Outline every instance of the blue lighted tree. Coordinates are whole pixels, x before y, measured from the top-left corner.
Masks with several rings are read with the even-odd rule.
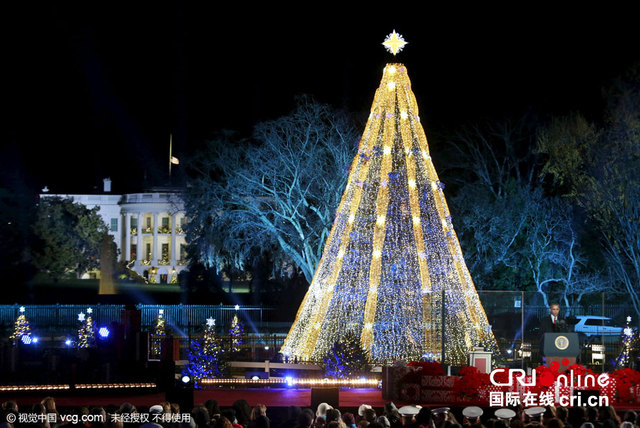
[[[200,381],[203,379],[220,378],[226,374],[226,356],[220,341],[215,332],[215,319],[209,318],[205,326],[203,337],[192,340],[189,350],[188,357],[188,363],[183,371],[183,375],[189,376],[194,382],[195,387],[201,387]]]
[[[368,372],[370,367],[368,354],[362,348],[359,338],[354,334],[349,332],[338,341],[335,342],[324,357],[323,360],[325,371],[325,376],[340,379],[344,379],[356,377]]]

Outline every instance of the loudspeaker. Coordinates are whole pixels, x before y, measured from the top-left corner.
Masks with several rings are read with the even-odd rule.
[[[335,408],[339,408],[339,388],[311,388],[311,409],[317,409],[318,405],[324,402],[330,405]]]

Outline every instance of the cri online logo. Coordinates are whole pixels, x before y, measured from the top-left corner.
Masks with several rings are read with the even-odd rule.
[[[549,387],[556,381],[559,385],[575,387],[595,387],[597,385],[601,387],[607,386],[610,380],[607,374],[603,373],[597,376],[590,374],[582,376],[575,373],[572,368],[568,374],[563,373],[555,377],[551,371],[544,371],[540,377],[540,386]],[[537,386],[537,373],[534,369],[531,374],[531,378],[530,383],[526,381],[527,375],[525,371],[521,369],[508,369],[501,368],[493,370],[490,374],[490,380],[493,385],[498,386],[514,386],[514,378],[521,386]],[[560,369],[560,365],[556,360],[549,365],[552,371],[557,373]],[[496,379],[496,375],[506,373],[507,377],[506,381],[502,382]],[[569,366],[569,361],[565,358],[561,364],[566,367]]]

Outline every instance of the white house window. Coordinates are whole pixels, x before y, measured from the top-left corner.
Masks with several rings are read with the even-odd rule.
[[[118,219],[116,218],[111,218],[110,221],[110,230],[114,232],[117,232],[118,230]]]

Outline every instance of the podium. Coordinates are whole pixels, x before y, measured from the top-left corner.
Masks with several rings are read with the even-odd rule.
[[[546,365],[548,366],[554,361],[559,363],[561,367],[563,366],[562,361],[567,358],[569,365],[575,364],[577,356],[580,354],[580,347],[578,335],[575,333],[567,333],[561,332],[559,333],[544,333],[543,338],[543,354],[545,358]]]
[[[490,373],[492,364],[492,353],[483,349],[485,348],[477,348],[469,353],[468,360],[470,366],[476,367],[481,373]]]

